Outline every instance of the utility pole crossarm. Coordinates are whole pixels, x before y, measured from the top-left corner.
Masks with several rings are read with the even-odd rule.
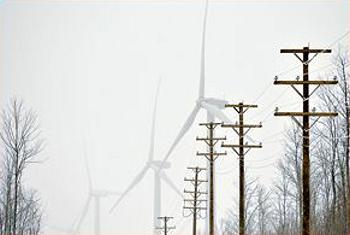
[[[205,202],[208,200],[204,199],[197,199],[198,202]],[[189,202],[191,202],[195,200],[193,199],[184,199],[184,201]]]
[[[292,54],[297,53],[330,53],[333,51],[330,49],[310,49],[307,47],[308,48],[298,49],[282,49],[281,48],[280,53],[290,53]]]
[[[235,108],[241,108],[239,107],[244,108],[255,108],[259,107],[257,105],[247,104],[226,104],[225,106],[226,108],[230,107]]]
[[[174,218],[175,217],[165,216],[160,216],[156,218],[160,219],[167,220],[167,221]]]
[[[193,170],[197,171],[195,170],[200,171],[207,170],[207,168],[201,167],[187,167],[187,169]]]
[[[244,125],[236,124],[222,124],[222,127],[225,128],[241,128],[239,127],[246,128],[261,128],[262,126],[262,124],[242,124]]]
[[[195,194],[195,193],[202,194],[207,194],[207,192],[205,191],[199,191],[195,192],[195,191],[184,190],[184,193]]]
[[[220,122],[211,122],[207,123],[201,123],[198,125],[203,126],[207,126],[211,124],[215,126],[221,125],[222,123],[223,122],[218,123]]]
[[[298,80],[276,80],[272,83],[275,85],[306,85],[304,84],[313,85],[334,85],[338,83],[338,81],[336,80],[311,80],[306,81]]]
[[[203,207],[195,206],[197,207],[184,206],[183,209],[198,210],[206,210],[207,208],[208,207]]]
[[[262,148],[262,144],[257,145],[243,144],[244,145],[236,144],[224,144],[224,143],[220,146],[230,148]]]
[[[226,140],[226,137],[214,137],[210,139],[209,137],[201,138],[200,137],[196,137],[196,140],[199,141],[205,141],[214,140],[215,141]]]
[[[204,182],[208,182],[208,180],[195,179],[191,179],[185,178],[184,181],[191,182],[196,182],[200,183]]]
[[[334,117],[338,115],[338,113],[336,112],[276,112],[275,111],[274,116],[297,116],[301,117],[305,116],[322,117]]]
[[[227,152],[221,152],[207,153],[197,152],[196,155],[199,156],[210,156],[208,155],[217,156],[223,156],[227,155]]]

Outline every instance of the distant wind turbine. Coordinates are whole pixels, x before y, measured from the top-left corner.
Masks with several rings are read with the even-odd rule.
[[[160,85],[160,79],[157,86],[154,106],[153,113],[153,117],[151,131],[149,152],[148,155],[148,161],[146,162],[144,167],[122,194],[116,202],[112,207],[110,211],[113,211],[120,203],[125,197],[144,177],[148,170],[152,169],[154,172],[154,190],[153,213],[153,222],[154,228],[158,227],[159,223],[157,217],[161,215],[161,182],[162,180],[167,184],[178,194],[182,197],[182,193],[175,185],[167,175],[164,171],[165,169],[169,169],[171,165],[167,162],[163,162],[158,160],[154,160],[154,155],[155,133],[156,117],[158,97]],[[158,232],[154,231],[155,235]]]
[[[85,152],[84,157],[88,179],[88,196],[85,205],[76,225],[74,229],[77,234],[80,230],[81,225],[85,218],[89,208],[91,202],[93,201],[94,205],[94,234],[96,235],[100,235],[100,227],[101,229],[100,220],[100,204],[101,198],[108,197],[108,196],[121,195],[121,193],[119,192],[103,190],[98,190],[94,189],[92,182],[89,166],[87,156]]]
[[[71,235],[75,235],[79,234],[81,226],[82,223],[86,216],[91,201],[94,201],[94,233],[95,235],[99,235],[100,233],[100,199],[104,197],[116,195],[120,195],[121,193],[120,192],[100,190],[96,190],[93,188],[91,176],[87,157],[85,151],[84,156],[85,166],[86,168],[88,180],[88,197],[81,213],[74,221],[69,228],[66,228],[55,225],[47,224],[47,227],[57,231],[62,232],[65,234]]]
[[[77,234],[77,231],[75,229],[75,221],[69,228],[65,228],[60,226],[48,224],[47,224],[43,227],[46,227],[59,232],[69,235],[73,235]]]

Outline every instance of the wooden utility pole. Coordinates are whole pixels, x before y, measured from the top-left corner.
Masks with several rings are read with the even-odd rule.
[[[184,193],[190,195],[190,199],[185,197],[184,201],[184,205],[183,209],[185,210],[189,210],[190,214],[186,216],[184,212],[184,214],[185,218],[191,215],[193,216],[193,230],[192,235],[196,235],[197,227],[197,219],[201,217],[200,215],[200,211],[202,210],[206,210],[207,208],[205,204],[204,203],[208,200],[200,198],[202,194],[207,194],[207,192],[203,192],[199,190],[199,187],[201,183],[208,182],[208,180],[203,180],[199,179],[199,173],[202,171],[206,170],[206,168],[194,167],[187,167],[189,168],[186,168],[191,170],[195,173],[195,177],[190,179],[186,178],[183,180],[186,182],[191,182],[194,188],[194,190],[192,191],[184,190]]]
[[[349,167],[350,167],[349,163],[350,153],[350,110],[348,96],[349,89],[347,79],[343,79],[345,80],[345,105],[346,115],[345,113],[346,119],[346,139],[347,143],[346,148],[346,169],[347,189],[347,194],[348,198],[347,209],[347,219],[346,223],[347,223],[345,232],[349,233],[350,231],[350,171]]]
[[[221,140],[226,140],[226,137],[214,137],[214,129],[218,126],[222,124],[223,123],[218,123],[211,122],[207,123],[202,123],[198,125],[203,126],[205,126],[208,130],[208,136],[204,138],[201,138],[197,137],[196,140],[199,141],[203,141],[207,144],[209,148],[209,152],[203,153],[201,153],[197,152],[197,156],[205,156],[209,162],[209,168],[210,166],[209,173],[210,173],[209,180],[210,185],[209,188],[209,235],[214,235],[214,220],[215,222],[214,213],[214,163],[217,157],[224,155],[226,155],[226,151],[225,153],[215,152],[214,150],[214,146]]]
[[[298,76],[296,80],[283,81],[279,81],[277,76],[275,78],[274,85],[290,85],[298,94],[303,100],[303,112],[278,112],[278,108],[276,108],[275,116],[289,116],[296,122],[298,126],[302,128],[303,151],[302,170],[302,220],[302,235],[310,235],[310,160],[309,156],[310,138],[310,130],[320,117],[332,117],[337,116],[337,112],[309,112],[309,99],[321,85],[333,85],[339,82],[335,80],[331,81],[319,80],[309,80],[309,63],[320,53],[331,53],[331,49],[310,49],[308,46],[301,49],[281,49],[281,53],[293,53],[303,65],[303,79],[300,81]],[[301,85],[303,90],[302,93],[294,86]],[[310,126],[310,117],[316,117],[316,119]],[[316,87],[310,92],[310,85],[315,85]],[[302,125],[297,119],[297,117],[302,117]],[[310,54],[314,54],[310,60],[309,56]],[[301,58],[299,54],[303,54]]]
[[[261,123],[257,125],[251,124],[244,124],[244,115],[246,111],[250,108],[257,108],[257,105],[253,105],[243,104],[242,102],[238,104],[228,104],[224,107],[229,107],[234,109],[239,115],[239,123],[235,124],[222,124],[222,128],[232,128],[237,134],[239,138],[239,144],[227,144],[223,143],[222,146],[223,147],[231,148],[239,157],[239,235],[245,235],[245,213],[244,215],[245,207],[245,177],[244,156],[253,148],[260,148],[262,147],[261,143],[258,145],[249,144],[244,142],[244,138],[247,133],[253,128],[260,128],[262,127]]]
[[[163,216],[165,217],[157,217],[158,219],[163,221],[163,227],[156,227],[156,229],[161,230],[162,230],[164,235],[168,235],[169,231],[177,228],[174,226],[169,226],[168,223],[170,219],[173,219],[173,217]]]

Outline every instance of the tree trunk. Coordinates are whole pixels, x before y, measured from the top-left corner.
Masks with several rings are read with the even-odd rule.
[[[17,215],[18,197],[18,177],[19,179],[18,169],[17,164],[18,166],[18,159],[17,157],[16,163],[15,176],[14,193],[14,200],[13,217],[13,228],[12,235],[16,235],[17,225]]]

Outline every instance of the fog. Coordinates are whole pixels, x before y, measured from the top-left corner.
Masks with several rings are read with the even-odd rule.
[[[102,190],[123,191],[146,164],[149,151],[153,109],[158,81],[161,79],[156,119],[154,159],[162,160],[196,102],[199,86],[201,35],[205,0],[171,1],[132,0],[128,1],[50,0],[0,0],[0,104],[3,109],[13,96],[22,97],[26,106],[35,110],[39,117],[42,136],[45,140],[45,149],[41,154],[42,163],[31,166],[25,175],[25,185],[39,191],[44,209],[44,234],[63,233],[54,227],[69,228],[80,215],[88,196],[88,176],[84,161],[85,152],[89,163],[93,188]],[[247,170],[251,178],[257,177],[259,182],[270,185],[276,175],[274,165],[282,157],[284,131],[291,122],[288,118],[275,118],[272,113],[277,105],[284,111],[301,110],[300,97],[290,88],[272,85],[274,75],[280,74],[281,79],[293,79],[301,73],[301,69],[288,70],[301,64],[294,56],[279,53],[280,48],[300,48],[305,46],[337,49],[339,43],[348,44],[348,37],[332,44],[349,30],[349,0],[291,1],[250,1],[236,0],[218,1],[210,0],[209,4],[206,37],[206,77],[205,90],[206,96],[225,99],[232,103],[240,102],[257,103],[259,107],[248,111],[247,119],[251,123],[263,122],[263,129],[250,132],[250,136],[263,144],[263,148],[249,152],[246,158]],[[153,227],[153,173],[151,170],[112,213],[108,212],[119,196],[112,196],[101,199],[101,232],[107,234],[151,234]],[[206,112],[200,111],[193,126],[175,149],[169,160],[173,166],[166,172],[180,190],[184,188],[183,178],[190,175],[186,168],[190,165],[206,166],[206,161],[195,154],[206,147],[195,140],[196,136],[203,136],[207,132],[197,124],[207,121]],[[216,162],[217,217],[219,221],[238,198],[238,163],[236,155],[228,150],[228,156],[220,157]],[[167,184],[162,184],[161,215],[175,216],[174,223],[178,228],[173,234],[189,233],[191,228],[190,219],[182,217],[182,200]],[[331,62],[332,55],[319,55],[310,67],[313,78],[328,75],[323,68]],[[79,233],[93,233],[94,206],[91,202]],[[218,135],[234,138],[232,131],[218,131]],[[235,112],[227,110],[226,114],[235,121],[238,117]]]

